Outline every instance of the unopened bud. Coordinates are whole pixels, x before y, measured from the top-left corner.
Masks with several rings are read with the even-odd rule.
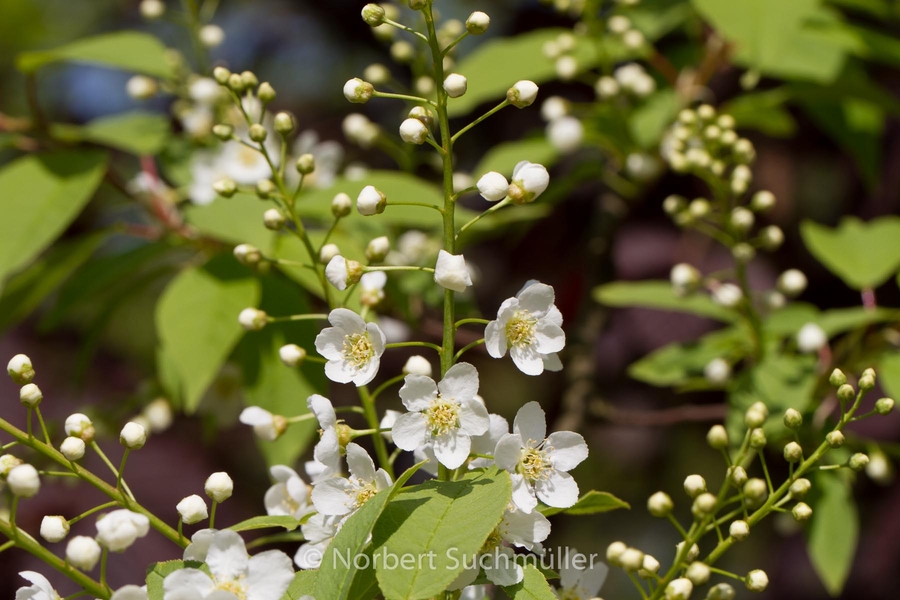
[[[665,600],[689,600],[693,592],[693,584],[688,578],[679,578],[670,582],[665,589]]]
[[[762,428],[756,428],[751,431],[749,443],[751,448],[758,450],[765,448],[767,442],[767,438]]]
[[[213,183],[213,188],[216,193],[223,197],[228,198],[232,197],[237,191],[237,185],[232,179],[221,179]]]
[[[267,129],[262,125],[257,123],[250,126],[248,135],[251,140],[255,142],[260,143],[264,142],[267,137],[268,133]]]
[[[232,74],[228,69],[224,67],[219,66],[214,68],[213,73],[213,77],[219,84],[224,86],[229,84],[230,78]]]
[[[250,244],[240,244],[234,248],[233,253],[235,259],[242,264],[249,266],[254,266],[259,264],[262,259],[261,251],[256,247]]]
[[[386,236],[381,236],[371,240],[368,244],[365,253],[367,259],[371,262],[382,262],[385,258],[390,250],[390,242]]]
[[[743,491],[744,495],[752,502],[759,502],[767,496],[768,490],[766,482],[758,478],[751,478],[744,484]]]
[[[829,378],[829,382],[834,386],[839,388],[847,383],[847,379],[845,374],[841,370],[836,368],[832,372]]]
[[[341,192],[334,197],[331,204],[331,209],[332,213],[335,218],[341,218],[349,215],[352,210],[353,203],[352,200],[348,194]]]
[[[792,499],[802,499],[809,491],[811,487],[811,482],[805,478],[799,478],[791,484],[789,489]]]
[[[803,418],[800,412],[792,408],[788,408],[785,412],[783,419],[785,426],[792,430],[796,430],[803,424]]]
[[[226,472],[217,472],[210,475],[205,484],[204,490],[207,496],[215,502],[220,503],[230,498],[233,492],[233,481]]]
[[[697,474],[694,474],[687,477],[684,482],[684,489],[688,496],[695,498],[706,491],[706,483],[703,477]]]
[[[617,541],[610,544],[607,549],[606,554],[607,561],[611,564],[618,566],[620,556],[627,550],[627,546],[622,541]]]
[[[23,386],[20,390],[20,400],[21,404],[29,408],[34,408],[38,406],[43,399],[43,394],[37,385],[33,383],[30,383]]]
[[[885,397],[878,400],[875,405],[875,410],[881,415],[887,415],[891,413],[894,407],[895,403],[893,399]]]
[[[711,572],[709,566],[701,562],[693,562],[688,568],[684,576],[691,581],[694,586],[700,586],[706,584],[709,580]]]
[[[521,109],[531,105],[536,99],[539,89],[535,83],[529,80],[520,80],[507,90],[507,101],[514,106]]]
[[[736,520],[731,523],[729,527],[729,535],[737,541],[743,541],[749,536],[750,532],[749,524],[743,520]]]
[[[130,450],[136,450],[142,448],[146,442],[147,438],[147,434],[145,428],[140,424],[133,422],[128,422],[121,431],[119,439],[121,444]]]
[[[283,346],[279,350],[279,357],[283,364],[289,367],[296,367],[303,363],[307,355],[307,353],[305,349],[295,344],[288,344]]]
[[[766,190],[762,190],[755,193],[751,200],[750,207],[756,211],[763,212],[772,208],[776,202],[776,198],[772,192]]]
[[[866,454],[860,453],[855,453],[849,460],[847,464],[854,471],[859,472],[865,469],[869,462],[869,458]]]
[[[707,435],[707,442],[713,449],[722,450],[728,448],[729,441],[726,429],[721,424],[717,424],[711,427]]]
[[[486,13],[479,11],[475,11],[467,18],[465,25],[468,32],[473,35],[479,35],[486,32],[490,24],[490,18]]]
[[[262,82],[257,91],[257,96],[262,102],[267,104],[274,100],[276,96],[276,92],[269,82]],[[277,128],[277,119],[276,121],[276,130]]]
[[[635,572],[642,568],[644,557],[644,553],[636,548],[627,548],[619,557],[619,566],[629,572]]]
[[[728,473],[728,478],[731,484],[736,487],[742,487],[748,480],[748,475],[744,467],[738,465],[729,468]]]
[[[661,491],[659,491],[650,496],[648,500],[648,510],[652,516],[662,518],[669,515],[673,509],[673,502],[669,495]]]
[[[302,175],[308,175],[314,172],[315,168],[315,157],[311,154],[307,153],[302,155],[297,159],[295,167],[298,172]]]
[[[63,516],[44,516],[41,523],[40,530],[41,537],[48,542],[53,543],[57,543],[63,540],[68,535],[70,528],[68,521]]]
[[[804,522],[811,518],[813,512],[810,506],[805,503],[801,502],[794,506],[791,512],[794,519],[798,522]]]
[[[852,386],[848,384],[844,384],[839,387],[837,393],[838,398],[844,402],[848,402],[853,400],[856,394],[855,390]]]
[[[699,495],[694,501],[692,508],[692,514],[697,518],[701,518],[711,513],[715,508],[717,501],[716,496],[707,492]]]
[[[266,179],[262,179],[257,182],[256,187],[256,193],[259,198],[264,200],[269,198],[276,190],[275,184],[270,180]]]
[[[226,124],[217,124],[212,129],[213,133],[216,137],[222,141],[227,141],[232,139],[234,132],[233,126]]]
[[[754,570],[749,573],[746,578],[746,585],[748,590],[755,592],[762,592],[768,587],[768,578],[765,572],[761,570]]]
[[[292,116],[286,112],[280,112],[276,114],[274,121],[274,127],[277,132],[282,135],[286,135],[292,132],[295,126],[295,122]]]
[[[279,209],[273,208],[265,211],[263,215],[263,220],[264,226],[268,229],[275,231],[282,229],[286,223],[286,219]]]
[[[826,436],[826,440],[829,445],[834,448],[840,447],[844,445],[845,440],[845,436],[842,432],[838,430],[830,431]]]
[[[374,86],[370,83],[358,78],[354,78],[346,82],[343,88],[343,92],[347,100],[353,103],[365,103],[369,101],[374,93]]]
[[[29,357],[23,354],[16,354],[9,362],[7,368],[9,377],[18,385],[25,385],[31,383],[35,375],[35,371]]]
[[[94,427],[91,421],[86,415],[79,413],[75,413],[66,418],[65,424],[65,431],[68,436],[77,437],[87,443],[93,441],[95,433]]]
[[[734,600],[736,593],[734,589],[730,584],[724,583],[720,583],[711,588],[707,595],[706,600]]]
[[[239,313],[238,320],[239,324],[247,331],[258,331],[263,329],[268,322],[268,316],[266,312],[253,308],[245,308]]]
[[[362,19],[370,26],[375,27],[384,23],[385,15],[385,9],[377,4],[371,3],[364,6],[361,12]]]
[[[60,446],[60,452],[64,455],[67,460],[74,461],[80,460],[84,456],[86,449],[86,444],[80,437],[70,437],[65,439]]]
[[[801,446],[796,442],[790,442],[784,446],[783,456],[788,463],[796,463],[803,459],[803,452]]]

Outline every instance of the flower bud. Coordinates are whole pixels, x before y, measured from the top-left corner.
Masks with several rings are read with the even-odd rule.
[[[233,492],[233,482],[229,475],[225,472],[216,472],[209,476],[205,483],[204,491],[208,497],[218,504],[230,498]]]
[[[249,266],[254,266],[260,263],[262,259],[262,255],[260,250],[251,244],[240,244],[234,248],[233,253],[235,259],[242,264]]]
[[[716,358],[709,362],[704,368],[704,376],[710,384],[719,385],[727,383],[731,376],[732,372],[730,364],[725,360],[721,358]]]
[[[748,573],[746,580],[746,585],[749,590],[755,592],[761,592],[765,590],[768,585],[768,578],[765,572],[761,570],[755,570]]]
[[[839,388],[847,383],[847,379],[845,374],[838,368],[834,369],[829,378],[829,382],[835,387]]]
[[[231,140],[234,134],[234,130],[233,126],[226,124],[217,124],[212,128],[213,133],[218,139],[222,141],[226,141]]]
[[[712,587],[708,593],[706,600],[734,600],[736,594],[734,588],[729,584],[723,582]]]
[[[848,384],[844,384],[838,388],[837,395],[840,400],[844,402],[848,402],[853,400],[856,394],[855,390],[852,386]]]
[[[192,495],[183,499],[175,506],[181,520],[186,524],[194,524],[206,519],[208,516],[208,510],[205,502],[199,495]]]
[[[92,538],[85,536],[76,536],[70,540],[67,545],[65,554],[66,560],[70,565],[87,572],[93,570],[100,558],[102,550],[97,541]]]
[[[863,471],[869,462],[869,457],[865,454],[861,453],[857,453],[851,456],[847,464],[853,471],[858,472]]]
[[[427,139],[429,132],[427,126],[420,120],[416,118],[406,118],[401,124],[399,130],[401,139],[405,142],[418,145],[423,144]]]
[[[226,198],[231,198],[237,191],[237,185],[233,180],[225,178],[215,181],[212,187],[217,194]]]
[[[737,207],[732,211],[730,219],[732,227],[739,232],[746,232],[753,226],[755,219],[753,213],[748,209],[741,207]]]
[[[227,87],[236,94],[240,94],[244,91],[245,87],[243,80],[240,74],[236,73],[231,73],[228,78]]]
[[[268,316],[266,312],[250,307],[242,310],[238,317],[239,324],[247,331],[258,331],[263,329],[268,322]]]
[[[290,133],[294,130],[295,124],[293,117],[288,112],[278,112],[274,119],[274,127],[275,131],[284,136]],[[262,141],[261,139],[256,141]]]
[[[881,415],[887,415],[891,413],[894,407],[894,400],[890,398],[885,397],[877,400],[875,406],[875,410]]]
[[[336,244],[332,243],[328,243],[323,246],[320,251],[319,256],[320,262],[327,265],[333,258],[341,254],[340,248]]]
[[[266,104],[272,102],[276,97],[276,92],[269,82],[264,82],[259,85],[257,92],[259,100]],[[278,130],[278,118],[276,115],[276,130]],[[290,120],[293,127],[293,119]],[[282,115],[287,113],[278,113]]]
[[[200,28],[198,32],[199,39],[202,45],[207,48],[213,48],[221,45],[225,38],[225,34],[222,28],[213,24],[209,24]]]
[[[692,506],[692,514],[697,518],[701,518],[711,513],[715,508],[717,501],[716,495],[706,492],[696,497]]]
[[[769,210],[775,205],[776,199],[773,193],[764,189],[754,194],[751,200],[750,206],[752,210],[762,212]]]
[[[142,75],[135,75],[128,80],[126,84],[126,91],[129,96],[136,100],[145,100],[154,96],[158,90],[158,85],[155,79]]]
[[[721,424],[717,424],[711,427],[707,435],[707,442],[713,449],[720,450],[727,449],[729,442],[728,435],[726,429]]]
[[[405,64],[411,62],[415,56],[415,49],[410,43],[404,40],[400,40],[392,44],[390,49],[390,53],[395,62],[402,64]]]
[[[251,140],[255,142],[260,143],[264,142],[267,137],[268,133],[267,129],[262,125],[257,123],[250,126],[248,135]],[[285,114],[284,112],[279,114]]]
[[[121,444],[130,450],[136,450],[142,448],[146,442],[147,438],[147,434],[145,428],[140,424],[133,422],[128,422],[121,431],[119,439]]]
[[[480,177],[476,185],[482,197],[488,201],[495,202],[504,199],[507,195],[509,188],[509,184],[506,178],[502,174],[491,171]]]
[[[687,477],[684,482],[684,489],[688,496],[692,498],[695,498],[706,491],[706,483],[704,478],[696,473]]]
[[[468,32],[473,35],[480,35],[486,32],[490,24],[490,18],[486,13],[479,11],[474,11],[467,19],[465,25]]]
[[[521,160],[517,165],[514,170],[507,194],[515,204],[524,204],[535,201],[549,186],[549,174],[546,168],[542,165]]]
[[[248,89],[253,88],[259,85],[258,77],[252,72],[247,69],[240,74],[241,79],[244,89]]]
[[[803,418],[800,412],[792,408],[788,408],[785,412],[783,419],[785,426],[792,430],[797,430],[803,424]]]
[[[362,265],[358,261],[348,260],[338,254],[330,260],[326,266],[325,273],[329,282],[341,291],[345,290],[349,286],[358,283],[363,273]]]
[[[796,442],[790,442],[784,446],[783,456],[788,463],[796,463],[803,459],[803,452],[801,446]]]
[[[792,511],[792,515],[796,522],[804,522],[810,519],[813,512],[811,508],[806,503],[800,502],[793,507]]]
[[[427,0],[408,0],[408,5],[410,9],[415,10],[420,10],[424,8],[427,4]]]
[[[454,98],[460,97],[466,93],[467,89],[467,80],[463,75],[456,73],[452,73],[446,77],[443,83],[443,87],[449,97]]]
[[[41,402],[44,396],[38,386],[33,383],[28,383],[20,389],[20,401],[22,405],[32,409],[38,406]]]
[[[729,467],[727,474],[729,480],[732,485],[736,487],[741,487],[748,481],[748,475],[744,467],[738,465],[736,466]]]
[[[357,209],[360,214],[366,216],[370,216],[383,213],[385,209],[387,200],[386,195],[373,186],[370,185],[363,188],[359,194],[357,200]]]
[[[693,592],[693,584],[688,578],[679,578],[670,582],[665,589],[665,600],[689,600]]]
[[[790,491],[791,498],[796,499],[802,499],[807,494],[811,487],[811,484],[809,480],[805,478],[799,478],[791,484],[789,489]]]
[[[371,3],[364,6],[361,12],[362,19],[370,26],[375,27],[384,23],[385,15],[385,9],[377,4]]]
[[[700,586],[706,584],[709,580],[711,573],[709,567],[705,563],[699,562],[692,562],[685,573],[685,577],[691,581],[694,586]]]
[[[746,411],[744,422],[748,428],[753,429],[761,427],[765,422],[767,418],[767,410],[761,410],[754,405]]]
[[[173,421],[172,405],[164,398],[156,398],[145,407],[142,414],[146,419],[149,427],[152,432],[157,433],[163,432],[170,427]]]
[[[741,242],[735,245],[732,249],[732,256],[740,263],[746,264],[753,260],[756,255],[756,250],[750,244]]]
[[[69,461],[76,461],[81,459],[85,455],[86,446],[85,441],[78,437],[72,437],[70,436],[65,439],[60,446],[60,451]]]
[[[636,548],[626,548],[621,554],[618,559],[618,563],[625,571],[634,572],[642,568],[644,557],[644,553]]]
[[[762,428],[756,428],[751,431],[749,443],[751,448],[758,450],[765,448],[767,442],[767,438]]]
[[[297,367],[305,360],[307,353],[305,349],[295,344],[289,344],[282,346],[279,350],[279,356],[283,364],[289,367]]]
[[[863,391],[869,391],[875,387],[875,378],[873,374],[864,373],[860,378],[858,382],[859,389]]]
[[[442,249],[439,252],[435,267],[434,280],[439,286],[458,292],[463,292],[468,287],[472,285],[472,279],[463,255],[454,255]]]
[[[331,203],[331,212],[335,218],[341,218],[349,215],[352,209],[352,199],[345,193],[341,192],[334,197]]]
[[[772,225],[766,227],[761,230],[759,235],[760,243],[765,250],[774,251],[782,245],[784,241],[784,232],[778,226]]]
[[[731,523],[729,527],[729,535],[737,541],[744,541],[750,534],[749,524],[743,520],[736,520]]]
[[[30,498],[36,495],[40,489],[41,482],[38,472],[32,465],[25,463],[14,467],[10,470],[6,478],[6,482],[13,496],[19,497]]]
[[[715,303],[727,308],[734,308],[743,300],[743,293],[741,288],[736,285],[730,283],[726,283],[717,286],[711,295]]]
[[[312,154],[306,153],[298,157],[295,167],[298,172],[302,175],[308,175],[314,172],[315,168],[315,158]]]
[[[53,543],[57,543],[66,538],[70,530],[69,522],[63,516],[44,516],[41,523],[40,530],[41,537],[48,542]]]
[[[31,383],[35,375],[35,371],[29,357],[23,354],[16,354],[9,362],[7,368],[10,377],[17,385],[25,385]]]
[[[620,565],[619,560],[621,556],[628,548],[622,541],[617,541],[610,544],[607,549],[606,554],[607,561],[611,564],[618,566]]]
[[[366,82],[358,78],[354,78],[346,82],[344,86],[343,91],[346,99],[352,103],[365,103],[369,101],[374,93],[374,88],[371,83]]]
[[[79,438],[88,444],[94,439],[95,431],[91,421],[86,415],[80,413],[76,413],[69,416],[65,422],[65,430],[67,435]]]
[[[286,219],[279,209],[274,208],[265,210],[263,216],[263,222],[265,227],[270,230],[277,231],[282,229],[286,223]]]
[[[699,555],[699,547],[695,542],[691,547],[687,553],[683,560],[690,563],[694,561]],[[684,546],[685,542],[681,542],[676,545],[676,555],[681,553]]]
[[[826,436],[826,440],[829,445],[834,448],[840,447],[844,444],[845,440],[845,436],[842,432],[838,430],[830,431]]]
[[[670,514],[674,507],[672,499],[665,492],[659,491],[650,496],[647,504],[648,510],[652,516],[659,518],[667,517]]]
[[[370,240],[365,251],[366,258],[372,263],[382,262],[390,251],[390,242],[386,236],[381,236]]]
[[[220,66],[214,68],[213,73],[213,77],[219,84],[224,86],[229,84],[230,78],[232,74],[227,68]]]
[[[539,87],[533,82],[529,80],[520,80],[507,90],[507,101],[514,106],[521,109],[531,105],[535,100],[539,91]]]
[[[768,495],[768,489],[765,481],[758,478],[751,478],[744,484],[743,491],[745,497],[749,500],[751,504],[762,501]]]
[[[262,179],[257,182],[256,187],[256,193],[259,198],[263,200],[268,199],[276,190],[275,184],[271,180],[267,179]]]
[[[658,573],[661,565],[657,559],[651,555],[645,554],[642,563],[639,575],[645,578],[651,579],[654,577],[646,577],[646,575]]]
[[[432,373],[432,366],[429,360],[419,355],[414,355],[408,359],[402,369],[402,374],[407,374],[420,375],[430,377]]]
[[[139,6],[140,13],[143,18],[149,20],[155,20],[160,18],[166,11],[166,4],[161,0],[142,0]]]
[[[680,263],[673,266],[670,272],[670,281],[673,287],[674,291],[677,295],[684,295],[696,289],[701,279],[701,274],[696,268],[689,264],[685,263]]]

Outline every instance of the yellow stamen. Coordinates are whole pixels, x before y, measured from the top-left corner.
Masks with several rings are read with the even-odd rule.
[[[368,333],[347,335],[344,340],[342,352],[345,361],[358,368],[364,366],[373,357],[375,353]]]
[[[425,415],[433,436],[437,437],[459,427],[459,405],[455,402],[445,399],[438,395],[425,412]]]
[[[530,345],[534,343],[535,337],[534,331],[538,320],[532,316],[529,311],[522,309],[514,312],[512,318],[507,322],[506,329],[506,335],[509,345],[513,347],[522,347]]]

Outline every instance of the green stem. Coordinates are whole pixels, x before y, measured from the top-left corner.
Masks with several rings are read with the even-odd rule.
[[[211,505],[209,521],[209,529],[215,529],[214,524],[215,524],[216,512],[218,503],[214,500]]]
[[[385,265],[381,266],[367,266],[363,267],[363,272],[386,271],[417,271],[434,273],[435,269],[434,268],[418,266],[402,265],[392,266]]]
[[[459,350],[454,357],[455,361],[459,359],[463,354],[469,350],[485,343],[485,338],[481,338],[468,344]]]
[[[379,430],[380,422],[375,408],[375,404],[367,386],[360,386],[358,390],[367,423],[371,429]],[[394,481],[393,467],[390,462],[385,439],[380,434],[373,436],[373,443],[379,463],[379,466],[385,469]]]
[[[100,574],[100,578],[99,582],[105,589],[109,589],[108,588],[106,581],[107,566],[108,554],[108,548],[103,548],[101,557]]]
[[[459,320],[455,324],[455,328],[459,328],[461,325],[470,324],[481,324],[486,325],[490,323],[490,320],[486,319],[478,318],[467,318]]]
[[[52,443],[49,435],[47,427],[41,413],[39,406],[35,408],[35,412],[39,422],[45,441],[48,445]]]
[[[123,476],[124,470],[128,457],[130,453],[130,449],[126,448],[119,468],[117,473],[116,488],[121,490],[123,487]],[[128,496],[131,496],[130,491]]]
[[[455,238],[458,238],[463,232],[483,218],[495,212],[501,208],[507,205],[511,202],[511,198],[507,197],[473,218],[465,224],[461,226]]]
[[[427,347],[435,350],[440,354],[444,353],[442,347],[432,343],[421,341],[408,341],[406,342],[399,342],[389,343],[385,345],[385,349],[408,347]]]
[[[277,317],[268,317],[267,321],[271,323],[285,322],[309,320],[328,320],[328,315],[319,313],[320,314],[310,314],[293,315]]]
[[[404,100],[416,103],[425,104],[425,103],[433,105],[435,104],[434,102],[425,98],[401,94],[374,91],[372,96],[377,98],[396,99]]]
[[[465,31],[456,39],[443,49],[442,54],[445,56],[458,44],[468,36],[470,32]]]
[[[127,502],[129,496],[132,501],[134,497],[126,483],[120,481],[119,472],[110,460],[95,441],[91,440],[90,446],[98,455],[117,479],[117,483],[116,490],[124,489],[128,496],[123,495]],[[118,485],[121,483],[121,487]]]
[[[413,201],[387,201],[385,206],[412,206],[423,207],[433,209],[439,212],[444,210],[439,206],[423,202]]]
[[[510,105],[509,100],[505,100],[482,115],[461,129],[451,137],[451,142],[455,143],[462,135],[483,121],[504,108]]]
[[[424,41],[428,41],[425,35],[407,26],[392,20],[388,18],[384,18],[383,23],[394,27],[412,34],[418,37]]]
[[[380,395],[389,387],[404,380],[405,378],[405,374],[401,374],[390,379],[384,382],[380,385],[375,390],[371,395],[372,401],[375,402]]]
[[[119,506],[118,502],[113,501],[98,506],[88,510],[81,514],[73,518],[68,520],[69,525],[72,525],[85,518],[102,510]]]

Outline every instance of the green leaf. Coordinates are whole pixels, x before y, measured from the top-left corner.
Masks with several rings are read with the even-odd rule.
[[[524,576],[523,581],[515,585],[502,588],[506,595],[513,600],[557,600],[557,598],[543,574],[533,565],[530,564],[524,567]]]
[[[807,542],[807,546],[813,566],[830,595],[836,597],[840,595],[851,569],[857,543],[859,530],[859,519],[851,488],[845,480],[831,472],[821,474],[817,477],[814,486],[822,494],[814,504],[812,520]]]
[[[318,573],[318,570],[301,570],[296,573],[292,582],[285,594],[280,600],[299,600],[304,596],[310,596],[315,593],[315,586]]]
[[[799,302],[795,302],[774,313],[766,319],[764,326],[767,332],[776,336],[794,336],[806,323],[814,323],[820,326],[830,338],[855,329],[868,326],[876,323],[900,320],[900,311],[884,308],[868,309],[864,307],[851,307],[820,312],[814,305]]]
[[[48,50],[22,53],[17,57],[16,66],[20,70],[29,74],[48,64],[61,61],[93,64],[137,72],[156,77],[167,78],[172,74],[172,67],[165,57],[166,48],[157,38],[149,34],[133,31],[123,31],[104,34],[76,41],[63,46]]]
[[[597,287],[593,292],[594,299],[601,304],[614,307],[637,307],[689,313],[726,322],[731,322],[737,319],[735,313],[716,304],[707,296],[699,293],[686,296],[679,296],[675,294],[670,283],[665,281],[639,281],[635,282],[619,281]]]
[[[889,0],[826,0],[827,3],[836,6],[852,11],[854,11],[879,18],[887,19],[892,16],[892,7]]]
[[[499,144],[491,148],[482,158],[472,173],[476,179],[488,172],[495,171],[510,177],[514,168],[518,162],[525,160],[543,165],[549,168],[558,161],[560,153],[544,136],[536,138]]]
[[[785,86],[774,89],[761,92],[743,94],[730,101],[723,106],[722,111],[734,117],[738,129],[749,128],[758,130],[771,137],[791,137],[797,129],[796,121],[785,106],[790,98],[790,92]]]
[[[410,468],[401,475],[389,490],[382,491],[371,498],[355,513],[348,518],[322,557],[322,561],[316,580],[315,597],[332,600],[358,600],[353,594],[355,580],[360,574],[355,565],[354,558],[361,555],[369,544],[369,537],[390,500],[395,497],[409,479],[424,463],[419,463]]]
[[[0,331],[5,330],[28,316],[51,294],[90,258],[97,249],[107,238],[107,233],[95,233],[70,241],[57,244],[42,257],[25,270],[10,278],[0,298]]]
[[[747,349],[744,332],[736,327],[710,333],[696,341],[685,343],[672,343],[659,349],[630,365],[628,372],[631,377],[649,384],[662,387],[685,385],[695,378],[702,376],[704,367],[715,358],[729,358],[732,363],[746,355]]]
[[[258,280],[246,276],[247,272],[229,255],[219,255],[200,268],[188,268],[171,281],[159,299],[155,317],[160,347],[167,357],[166,363],[175,370],[182,387],[176,394],[184,399],[183,409],[190,414],[196,409],[204,393],[243,334],[237,318],[242,309],[256,305],[260,294]]]
[[[231,526],[227,529],[238,532],[242,531],[263,529],[270,528],[283,528],[289,531],[293,531],[300,525],[300,521],[292,516],[266,515],[251,518]]]
[[[900,398],[900,352],[889,352],[882,356],[880,361],[876,370],[877,376],[879,381],[889,396],[893,398]]]
[[[804,221],[801,226],[801,235],[809,251],[821,262],[849,286],[855,289],[876,288],[897,272],[900,267],[900,216],[886,216],[865,223],[854,217],[845,217],[837,228],[833,229],[811,221]]]
[[[143,111],[134,111],[125,113],[98,118],[83,126],[63,125],[54,126],[53,131],[55,137],[71,141],[88,141],[141,156],[150,156],[158,154],[166,145],[170,136],[170,126],[168,118],[162,114]]]
[[[885,119],[884,112],[875,104],[867,101],[852,99],[843,99],[839,104],[803,102],[806,111],[824,132],[830,136],[854,161],[862,177],[870,188],[875,186],[880,178],[881,150]]]
[[[148,567],[146,579],[147,589],[149,600],[163,600],[164,596],[163,583],[166,576],[176,571],[188,568],[192,568],[199,569],[204,567],[203,563],[193,561],[171,560],[172,561],[159,562],[152,564]]]
[[[577,501],[575,505],[565,509],[549,507],[542,507],[541,512],[546,516],[550,516],[561,513],[576,515],[587,515],[603,513],[619,509],[630,509],[630,505],[626,502],[607,492],[602,492],[591,490],[585,494]]]
[[[634,110],[629,121],[629,126],[633,140],[643,149],[650,149],[659,144],[665,130],[669,127],[682,106],[682,101],[673,89],[665,89],[656,93],[645,102]]]
[[[373,541],[374,553],[399,556],[428,557],[428,560],[419,560],[410,568],[388,569],[383,559],[376,564],[376,575],[383,594],[389,600],[416,600],[430,598],[445,590],[463,570],[465,556],[471,558],[481,549],[488,537],[501,520],[511,496],[511,486],[508,473],[493,471],[474,471],[454,482],[429,481],[405,490],[390,503],[374,528]]]
[[[206,206],[190,204],[186,206],[183,213],[186,221],[204,235],[233,245],[248,243],[258,247],[264,252],[269,251],[272,247],[275,234],[263,227],[262,216],[267,206],[256,197],[248,194],[237,194],[230,199],[220,198]]]
[[[0,221],[0,287],[6,277],[29,263],[58,237],[83,209],[99,185],[105,171],[107,162],[107,153],[82,149],[27,156],[13,161],[0,170],[0,213],[3,217]]]
[[[246,404],[259,406],[275,414],[296,416],[308,413],[305,399],[318,390],[327,389],[327,383],[321,364],[307,363],[296,369],[287,368],[279,359],[278,349],[286,343],[295,343],[313,353],[314,340],[320,329],[319,325],[312,321],[299,321],[266,328],[244,337],[235,354],[241,362],[244,378]],[[314,418],[291,425],[277,441],[256,440],[268,465],[294,463],[316,437],[317,425]],[[309,302],[305,295],[286,279],[274,276],[262,277],[262,299],[258,307],[272,315],[288,315],[309,312]]]
[[[792,0],[786,3],[779,0],[691,0],[701,14],[713,24],[717,30],[736,45],[738,62],[771,76],[809,80],[828,84],[838,76],[846,58],[843,48],[807,24],[813,21],[827,20],[831,15],[822,9],[819,0]]]

